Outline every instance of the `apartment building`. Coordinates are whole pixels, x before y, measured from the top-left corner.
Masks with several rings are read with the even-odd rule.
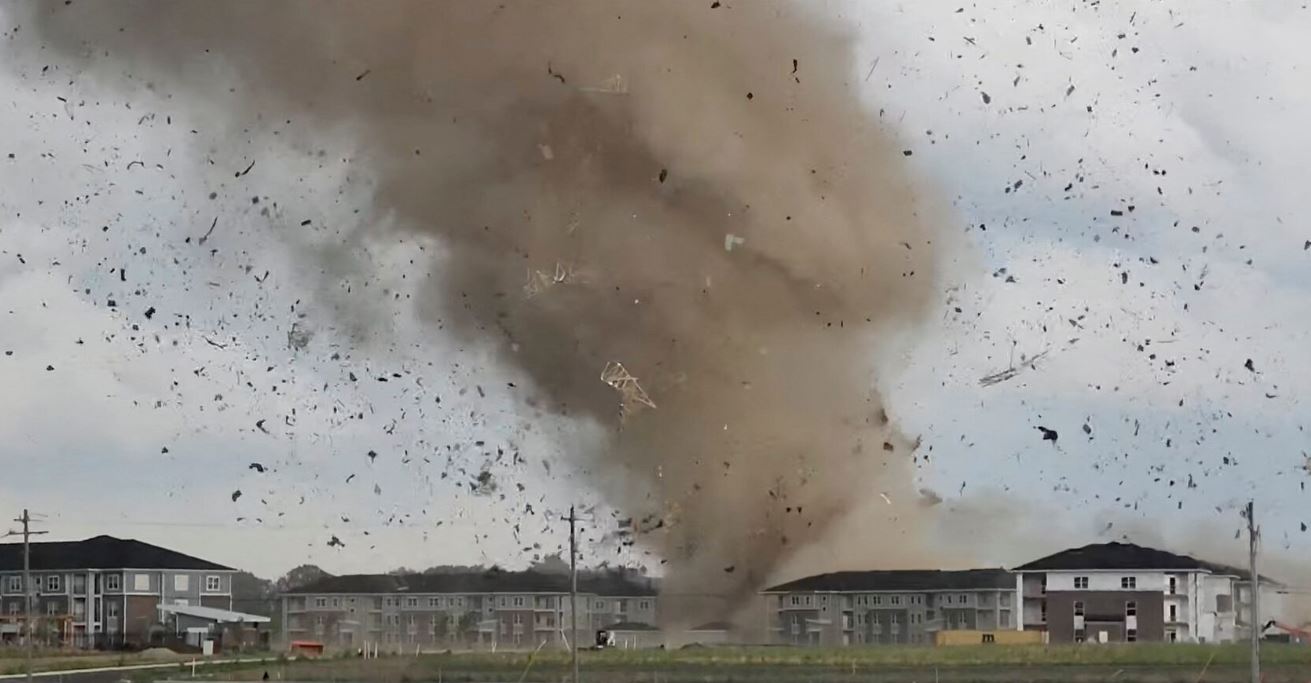
[[[1250,573],[1237,568],[1133,544],[1113,542],[1089,545],[1063,551],[1015,568],[1021,579],[1023,607],[1022,617],[1025,628],[1046,631],[1048,642],[1228,642],[1247,638],[1246,606],[1251,590]],[[1262,601],[1268,611],[1276,606],[1275,583],[1262,576],[1262,583],[1272,590],[1262,590]]]
[[[32,593],[33,632],[40,640],[74,646],[145,644],[166,630],[160,605],[232,609],[231,579],[235,569],[137,540],[116,538],[102,535],[80,541],[34,542],[30,548],[31,586],[24,586],[22,543],[0,544],[0,639],[11,641],[19,639],[26,612],[26,592]]]
[[[333,647],[358,648],[367,643],[379,643],[384,649],[441,648],[456,646],[493,646],[503,648],[535,648],[541,644],[561,642],[570,636],[570,577],[529,571],[512,572],[493,569],[482,572],[406,575],[355,575],[328,577],[282,595],[283,641],[316,640]],[[579,638],[590,643],[596,631],[617,624],[657,624],[657,598],[653,583],[615,576],[579,579]]]
[[[1017,577],[1003,569],[976,569],[959,571],[921,570],[847,571],[810,576],[766,589],[763,593],[773,642],[800,645],[833,646],[934,643],[934,633],[944,630],[1013,630],[1020,627]]]

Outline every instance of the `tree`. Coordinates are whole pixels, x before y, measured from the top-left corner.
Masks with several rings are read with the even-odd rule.
[[[315,565],[305,564],[293,568],[276,581],[276,590],[281,593],[304,586],[310,583],[332,575]]]
[[[233,608],[237,611],[266,616],[275,614],[277,590],[273,582],[258,577],[248,572],[240,571],[232,576],[232,594]]]
[[[433,625],[433,631],[434,641],[440,642],[445,641],[450,634],[450,628],[449,615],[445,612],[438,612],[431,615],[434,620]]]
[[[480,620],[480,616],[478,612],[472,611],[467,611],[459,617],[457,632],[457,637],[463,640],[467,640],[470,634],[476,631]]]

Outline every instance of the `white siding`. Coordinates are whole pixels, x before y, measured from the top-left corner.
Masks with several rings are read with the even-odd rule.
[[[1166,584],[1165,572],[1126,571],[1081,571],[1072,571],[1068,572],[1047,572],[1047,591],[1075,591],[1074,582],[1075,577],[1088,577],[1087,591],[1112,591],[1127,590],[1122,588],[1122,578],[1133,577],[1136,587],[1128,590],[1145,591],[1164,591]]]

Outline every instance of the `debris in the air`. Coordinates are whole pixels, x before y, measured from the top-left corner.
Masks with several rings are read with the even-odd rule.
[[[213,232],[217,223],[217,216],[215,216],[209,228],[205,234],[198,239],[198,244],[204,245],[210,236]]]
[[[943,500],[941,496],[931,489],[925,488],[920,488],[918,491],[921,497],[921,504],[927,507],[931,507],[940,504]]]
[[[54,371],[54,369],[55,369],[53,365],[47,365],[46,370],[48,372]]]
[[[345,544],[336,536],[332,535],[327,543],[328,547],[340,547],[344,548]]]
[[[477,476],[476,480],[470,484],[471,491],[477,495],[489,495],[497,490],[497,484],[491,472],[487,470],[483,470]]]
[[[1255,372],[1254,362],[1250,357],[1244,362],[1244,367],[1251,372]]]
[[[355,81],[360,81],[366,77],[371,73],[371,69],[367,69],[355,77]]]
[[[715,0],[710,4],[711,9],[713,9],[721,7],[721,3],[719,0]]]
[[[250,164],[243,170],[235,173],[233,177],[239,178],[244,176],[248,174],[253,168],[256,162],[253,159]]]
[[[990,104],[991,100],[990,95],[986,92],[981,91],[982,100],[984,104]]]
[[[733,573],[736,569],[735,565],[730,565],[726,567],[722,570],[726,573]]]
[[[725,250],[731,252],[734,246],[745,244],[745,238],[729,233],[725,235],[724,244]]]
[[[265,426],[266,419],[259,419],[255,424],[258,430],[266,434],[269,434],[269,432]]]
[[[907,149],[902,151],[903,155],[907,157],[912,156],[913,152],[912,150]]]
[[[264,473],[266,470],[265,466],[258,462],[254,462],[249,464],[249,469],[253,470],[259,473]]]
[[[878,493],[887,505],[892,505],[892,501],[888,495],[883,492]]]
[[[1037,428],[1042,434],[1042,440],[1056,443],[1058,439],[1058,432],[1053,429],[1049,429],[1043,426],[1037,426]]]
[[[156,312],[156,308],[152,306],[147,309],[144,313],[144,315],[148,320],[153,318],[153,317]]]
[[[345,479],[345,483],[350,483],[357,475],[353,473],[352,473]]]
[[[644,407],[657,408],[640,385],[637,378],[631,375],[621,363],[614,361],[609,361],[604,368],[600,377],[602,381],[619,391],[621,395],[621,418],[625,418],[629,415],[638,411]]]
[[[243,495],[241,490],[234,490],[231,496],[231,501],[235,502]]]
[[[658,181],[663,184],[667,178],[668,173],[667,169],[662,168],[658,175]]]
[[[288,342],[288,346],[295,350],[304,350],[309,344],[313,336],[313,332],[302,326],[300,322],[296,321],[292,325],[287,334]]]
[[[1036,364],[1050,353],[1050,348],[1038,354],[1016,366],[1012,366],[1002,371],[981,377],[978,383],[982,386],[991,386],[1008,380],[1019,374],[1027,368],[1032,369],[1036,368]]]

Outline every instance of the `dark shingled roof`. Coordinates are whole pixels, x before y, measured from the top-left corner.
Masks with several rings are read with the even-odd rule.
[[[930,570],[900,570],[844,571],[811,576],[768,588],[763,592],[801,592],[814,591],[829,592],[924,591],[1016,588],[1014,575],[1003,569],[973,569],[956,571]]]
[[[1192,557],[1128,543],[1111,542],[1089,545],[1060,552],[1017,567],[1015,571],[1118,570],[1153,570],[1206,571],[1214,574],[1236,576],[1246,580],[1250,573],[1237,568],[1201,560]]]
[[[422,594],[451,593],[471,594],[486,593],[568,593],[570,589],[569,577],[565,575],[527,571],[509,571],[491,569],[482,572],[444,573],[400,575],[348,575],[327,577],[290,590],[290,594],[382,594],[399,593]],[[614,575],[597,577],[579,577],[579,592],[607,596],[649,596],[657,594],[651,581],[641,582]]]
[[[31,543],[31,569],[37,571],[85,569],[165,569],[190,570],[234,571],[232,568],[157,546],[132,539],[121,539],[102,535],[79,541],[37,542]],[[21,543],[0,544],[0,571],[21,571],[23,567],[23,548]]]

